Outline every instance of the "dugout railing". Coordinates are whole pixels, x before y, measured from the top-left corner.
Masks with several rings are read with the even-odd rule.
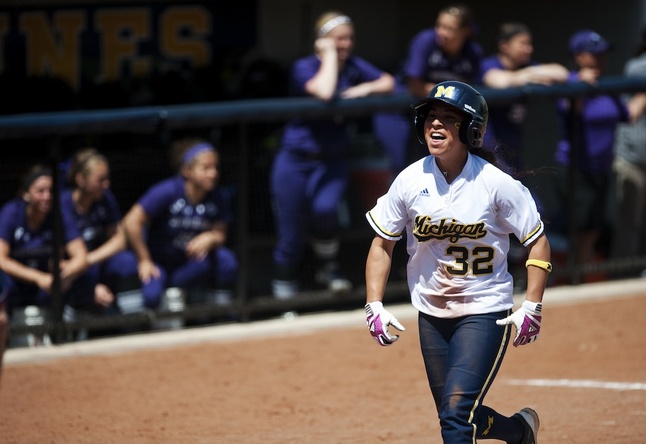
[[[278,98],[103,110],[85,110],[0,116],[0,140],[44,139],[46,148],[41,158],[50,161],[55,170],[60,161],[61,140],[70,136],[121,133],[161,138],[166,131],[219,127],[234,127],[237,135],[236,150],[236,224],[232,239],[241,264],[234,307],[226,309],[208,305],[188,307],[181,312],[146,312],[95,319],[69,324],[63,323],[58,257],[51,258],[54,271],[53,317],[37,325],[11,323],[11,334],[50,333],[58,343],[70,339],[69,332],[80,328],[97,329],[117,326],[150,323],[154,320],[179,316],[189,319],[213,315],[227,320],[246,321],[258,316],[313,310],[363,306],[365,287],[357,285],[351,294],[339,298],[326,291],[306,291],[291,301],[277,301],[267,294],[250,297],[249,284],[255,272],[251,264],[254,250],[260,246],[266,247],[274,241],[271,235],[255,235],[249,231],[250,210],[249,167],[252,154],[250,147],[250,127],[257,124],[272,123],[280,124],[293,117],[343,116],[347,118],[369,116],[377,112],[408,112],[412,98],[407,95],[390,95],[326,102],[305,98]],[[526,101],[536,98],[556,99],[561,97],[574,100],[578,97],[603,93],[621,93],[646,91],[646,79],[615,76],[601,78],[595,87],[586,83],[564,84],[550,86],[532,85],[504,90],[479,88],[490,105]],[[581,264],[576,261],[575,223],[570,222],[567,247],[569,252],[566,267],[553,273],[567,284],[578,284],[587,275],[601,272],[612,273],[646,269],[646,256]],[[391,279],[388,289],[390,301],[402,301],[409,298],[405,279]],[[344,241],[352,241],[359,237],[371,236],[369,229],[359,231],[348,230],[344,234]],[[60,219],[55,220],[55,252],[60,244]],[[570,174],[570,196],[575,199],[577,186],[574,174]],[[572,113],[570,134],[576,135],[577,117]],[[571,165],[576,165],[577,150],[573,149]],[[56,197],[60,192],[58,179],[54,191]],[[2,158],[11,159],[11,153],[4,152]],[[577,140],[571,140],[573,148],[579,145]]]

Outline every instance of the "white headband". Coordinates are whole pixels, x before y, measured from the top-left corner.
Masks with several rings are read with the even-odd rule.
[[[349,16],[341,15],[333,18],[328,21],[322,25],[318,32],[318,37],[323,37],[329,33],[333,29],[338,26],[342,24],[348,24],[353,23]]]

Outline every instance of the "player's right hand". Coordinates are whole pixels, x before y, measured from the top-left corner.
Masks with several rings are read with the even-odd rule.
[[[508,317],[496,321],[496,324],[501,326],[514,324],[516,330],[516,334],[513,343],[514,347],[531,343],[538,339],[540,332],[542,317],[542,303],[524,301],[521,307]]]
[[[161,273],[156,265],[152,261],[148,260],[143,260],[138,263],[138,274],[140,279],[142,283],[147,284],[151,279],[155,279],[159,278]]]
[[[366,315],[366,322],[369,328],[370,333],[375,340],[382,346],[388,346],[399,340],[399,335],[390,335],[388,328],[391,325],[400,331],[404,331],[405,329],[394,316],[384,308],[382,302],[378,301],[374,302],[370,302],[365,305]]]
[[[336,43],[333,38],[329,37],[320,37],[315,40],[314,47],[316,53],[332,52],[336,52]]]

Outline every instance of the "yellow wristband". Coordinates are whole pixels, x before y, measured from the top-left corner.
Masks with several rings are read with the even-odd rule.
[[[528,259],[526,262],[526,267],[533,266],[539,267],[539,268],[543,269],[549,273],[552,271],[552,264],[549,262],[536,259]]]

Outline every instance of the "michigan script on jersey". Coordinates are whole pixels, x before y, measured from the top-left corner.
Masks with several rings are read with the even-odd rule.
[[[413,234],[419,242],[424,242],[431,239],[448,239],[452,242],[456,242],[461,238],[478,239],[484,237],[487,233],[484,222],[479,222],[467,224],[461,223],[453,219],[443,219],[436,223],[433,222],[430,216],[418,215],[415,219]]]

